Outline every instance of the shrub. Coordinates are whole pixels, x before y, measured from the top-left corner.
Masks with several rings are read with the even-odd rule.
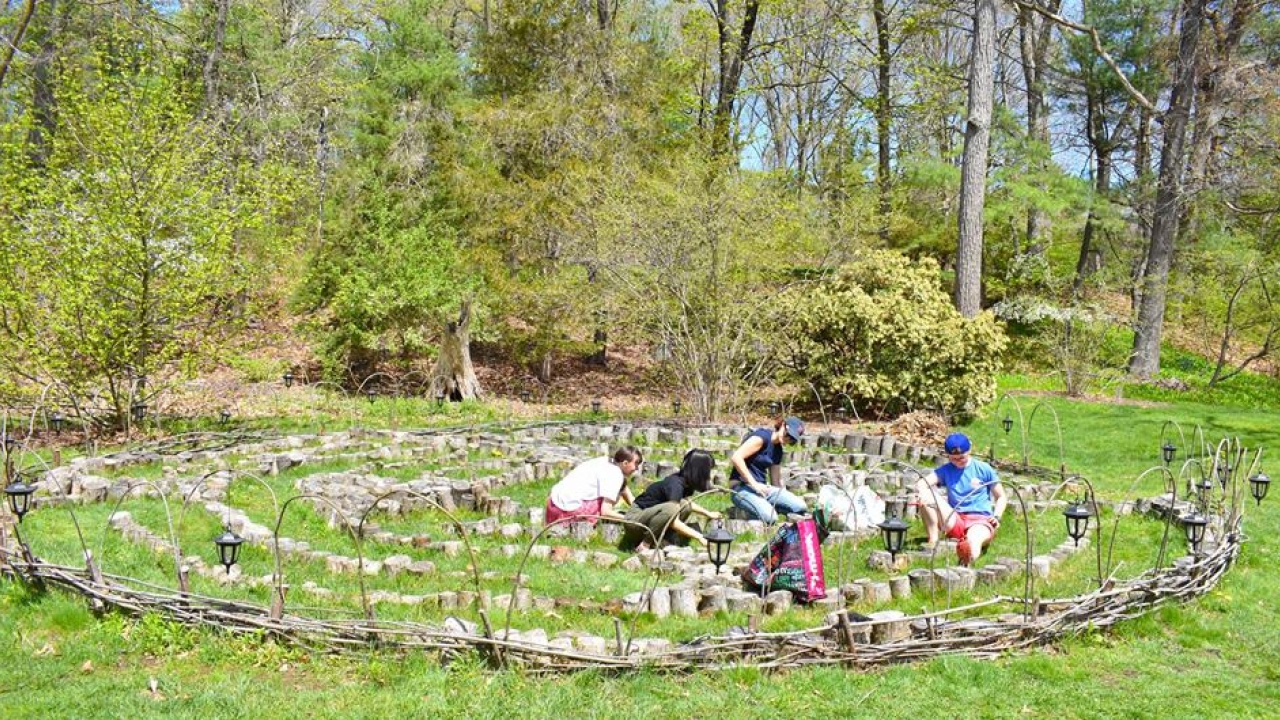
[[[873,251],[831,276],[787,290],[780,303],[785,331],[779,358],[794,379],[810,382],[828,399],[845,394],[859,404],[879,409],[935,408],[949,412],[970,411],[994,399],[996,388],[995,377],[1007,339],[1001,326],[988,311],[968,321],[961,317],[939,285],[937,271],[926,262],[914,262],[892,251]]]

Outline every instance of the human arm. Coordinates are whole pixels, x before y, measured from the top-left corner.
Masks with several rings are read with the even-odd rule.
[[[991,485],[991,495],[993,502],[993,517],[998,526],[1008,505],[1008,497],[1003,487],[998,478],[996,478],[993,485]]]
[[[746,440],[731,456],[731,463],[737,471],[742,483],[756,493],[762,496],[767,496],[767,488],[754,478],[747,465],[747,460],[764,449],[764,441],[761,437],[753,435]]]
[[[708,510],[694,502],[690,502],[690,508],[691,512],[699,514],[712,520],[720,519],[722,516],[720,512]]]
[[[600,516],[603,518],[616,521],[625,520],[625,516],[614,509],[616,501],[605,498],[601,498]]]
[[[677,533],[697,543],[705,545],[706,541],[705,537],[699,532],[677,518],[671,522],[671,528]]]
[[[624,501],[629,505],[634,505],[635,501],[635,497],[630,488],[625,482],[621,489],[620,494],[620,499]]]

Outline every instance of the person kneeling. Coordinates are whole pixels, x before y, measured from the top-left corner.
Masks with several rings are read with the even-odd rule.
[[[626,483],[627,479],[638,472],[643,464],[643,456],[635,446],[625,446],[616,450],[612,457],[598,457],[579,464],[564,478],[553,486],[545,507],[545,521],[548,525],[565,519],[574,519],[594,525],[600,519],[621,520],[624,516],[613,507],[621,501],[632,502],[634,498]]]
[[[705,543],[705,539],[699,529],[686,523],[691,514],[698,514],[713,520],[721,517],[720,513],[703,508],[688,498],[710,489],[714,459],[708,452],[695,448],[686,454],[678,471],[648,486],[635,500],[625,517],[627,521],[619,547],[624,550],[645,549],[655,541],[661,544],[668,527],[681,537],[697,543]]]

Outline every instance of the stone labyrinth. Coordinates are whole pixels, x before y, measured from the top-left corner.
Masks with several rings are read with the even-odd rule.
[[[37,507],[16,530],[29,549],[21,559],[9,540],[3,558],[18,574],[71,587],[101,605],[136,612],[157,611],[184,622],[214,625],[235,632],[263,632],[314,647],[337,650],[374,644],[427,649],[447,657],[477,651],[496,663],[514,662],[547,668],[721,665],[746,661],[769,667],[820,661],[857,665],[904,661],[950,651],[983,657],[1050,641],[1088,622],[1098,627],[1161,603],[1207,591],[1236,556],[1232,519],[1221,522],[1215,551],[1140,575],[1129,586],[1104,587],[1060,601],[1044,601],[1031,588],[1056,576],[1055,568],[1092,543],[1061,538],[1059,483],[1004,476],[1025,504],[1027,525],[1054,526],[1054,540],[1027,542],[1010,531],[975,568],[956,567],[952,545],[909,550],[891,561],[875,529],[833,531],[823,547],[828,596],[810,605],[793,604],[790,592],[749,592],[737,576],[771,534],[759,521],[725,520],[726,529],[737,536],[728,564],[718,574],[702,548],[669,547],[632,554],[616,550],[620,525],[575,523],[543,528],[543,505],[549,487],[577,463],[631,443],[644,451],[646,467],[634,490],[672,472],[688,448],[702,447],[718,457],[717,484],[723,488],[730,454],[750,428],[742,426],[541,423],[532,425],[419,431],[361,431],[272,437],[228,434],[186,435],[33,473]],[[868,487],[910,518],[907,489],[937,461],[934,449],[901,444],[888,435],[814,432],[788,455],[782,477],[813,508],[821,486]],[[218,563],[211,538],[225,526],[245,539],[245,551],[229,573]],[[1162,503],[1117,503],[1111,511],[1170,510],[1173,497]],[[68,513],[83,528],[84,546],[67,545]],[[727,493],[699,498],[710,509],[729,509]],[[85,549],[96,561],[75,570]],[[1092,565],[1082,558],[1080,575],[1093,577]]]

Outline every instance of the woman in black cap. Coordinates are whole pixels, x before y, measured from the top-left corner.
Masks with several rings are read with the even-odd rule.
[[[777,419],[773,429],[760,428],[747,435],[740,446],[731,456],[732,472],[730,476],[733,504],[747,513],[748,517],[771,524],[777,520],[779,514],[802,513],[808,510],[803,500],[782,487],[780,467],[785,446],[799,441],[804,432],[804,424],[797,416]],[[766,477],[772,485],[766,483]]]

